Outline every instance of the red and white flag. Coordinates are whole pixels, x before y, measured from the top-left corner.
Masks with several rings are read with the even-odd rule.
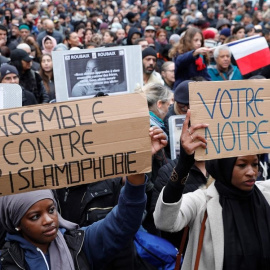
[[[242,75],[249,73],[270,64],[270,51],[267,43],[265,38],[260,36],[255,36],[246,38],[229,43],[224,45],[229,46],[234,57],[236,61]]]

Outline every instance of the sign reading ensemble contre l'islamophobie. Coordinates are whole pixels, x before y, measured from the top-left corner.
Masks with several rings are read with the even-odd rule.
[[[0,195],[6,195],[38,189],[48,188],[52,189],[87,183],[114,177],[147,172],[151,170],[151,146],[149,134],[149,116],[147,104],[145,97],[139,94],[127,94],[123,95],[87,99],[4,110],[0,110]]]

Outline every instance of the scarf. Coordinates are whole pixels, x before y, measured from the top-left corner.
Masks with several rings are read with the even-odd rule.
[[[235,187],[231,184],[232,172],[237,158],[227,158],[218,160],[206,161],[206,169],[211,176],[216,179],[215,186],[220,196],[220,203],[222,207],[222,212],[224,231],[224,259],[223,270],[263,270],[270,269],[270,206],[261,192],[256,186],[250,191],[242,191]]]
[[[163,120],[161,119],[151,111],[149,111],[150,117],[150,124],[151,128],[153,126],[161,127],[160,128],[164,130],[165,126]]]
[[[201,71],[205,69],[206,67],[205,62],[204,64],[204,59],[202,55],[199,55],[197,59],[196,58],[195,62],[197,69],[197,71]]]
[[[37,202],[44,199],[50,199],[54,201],[56,207],[58,207],[51,190],[39,190],[26,193],[21,193],[19,194],[0,197],[0,224],[8,233],[15,234],[19,234],[15,229],[19,224],[22,218],[31,206]],[[51,270],[73,270],[75,269],[73,260],[62,233],[58,230],[57,236],[56,237],[49,247]],[[59,227],[67,229],[67,230],[78,229],[78,225],[63,219],[59,213],[58,214]],[[26,256],[26,262],[28,259]]]

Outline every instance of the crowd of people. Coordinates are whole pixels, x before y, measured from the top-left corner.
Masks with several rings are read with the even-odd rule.
[[[56,102],[52,53],[65,50],[77,50],[107,47],[140,45],[142,61],[142,82],[134,91],[144,93],[148,104],[150,123],[149,135],[152,143],[152,169],[150,173],[110,179],[100,182],[59,189],[55,191],[45,190],[0,197],[0,269],[92,269],[121,270],[174,269],[174,265],[167,266],[165,261],[160,260],[160,264],[154,263],[135,248],[134,237],[139,230],[163,239],[175,249],[174,262],[186,225],[190,228],[182,269],[194,269],[202,221],[207,212],[205,233],[197,269],[254,270],[270,269],[270,257],[268,252],[270,247],[270,198],[268,181],[256,181],[267,178],[268,154],[205,161],[194,161],[194,152],[198,147],[207,148],[205,137],[199,136],[196,130],[207,127],[207,122],[190,126],[189,94],[188,83],[194,81],[219,81],[270,78],[270,65],[242,75],[227,43],[258,35],[264,37],[266,42],[270,44],[270,1],[222,0],[80,0],[76,1],[60,0],[0,0],[0,83],[19,84],[22,89],[22,106]],[[175,159],[171,159],[169,118],[174,115],[186,115],[180,140],[180,155]],[[73,91],[75,96],[88,95],[109,95],[114,90],[99,88],[95,89],[95,84],[84,85],[76,84]],[[86,70],[92,70],[93,60],[88,60]],[[259,167],[260,163],[266,166],[264,178]]]

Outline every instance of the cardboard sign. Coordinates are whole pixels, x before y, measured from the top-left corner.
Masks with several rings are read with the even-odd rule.
[[[206,149],[198,149],[195,154],[195,160],[203,160],[263,153],[270,152],[270,92],[270,80],[243,80],[241,81],[203,82],[195,82],[189,83],[191,116],[191,124],[202,123],[208,123],[209,127],[198,132],[205,136],[208,144]]]
[[[139,94],[128,94],[121,96],[114,96],[79,100],[70,102],[26,107],[0,111],[0,195],[6,195],[38,189],[52,189],[88,183],[120,176],[149,172],[151,168],[151,144],[149,134],[149,113],[145,97]]]

